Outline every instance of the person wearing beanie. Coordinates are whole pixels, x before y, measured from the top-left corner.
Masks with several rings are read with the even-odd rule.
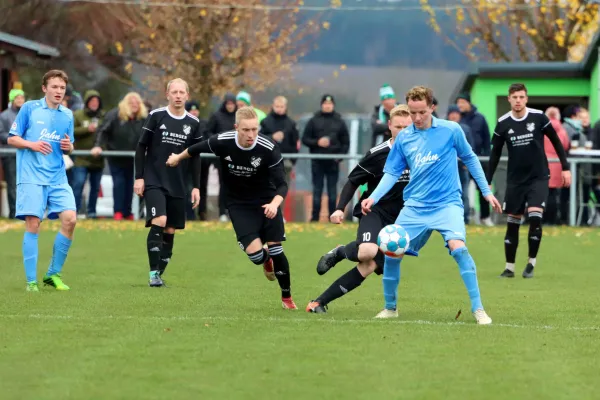
[[[391,138],[391,132],[388,127],[389,113],[397,104],[396,96],[392,87],[388,84],[384,84],[379,90],[380,104],[376,105],[371,118],[372,138],[372,147]]]
[[[464,220],[465,224],[469,224],[470,210],[470,205],[468,189],[470,178],[468,170],[465,164],[459,159],[458,164],[459,174],[462,190],[462,198],[464,210]],[[469,144],[473,147],[473,140],[471,131],[469,126],[461,122],[461,116],[460,109],[454,104],[448,108],[447,115],[448,120],[458,123],[461,127]]]
[[[491,151],[491,137],[488,125],[484,116],[477,111],[477,107],[471,103],[471,96],[467,93],[462,93],[457,96],[456,103],[461,113],[461,122],[470,127],[472,138],[472,149],[477,156],[489,156]],[[487,226],[493,226],[490,216],[490,209],[489,204],[485,199],[482,193],[477,185],[480,209],[480,223]],[[480,162],[485,172],[488,168],[488,162]]]
[[[243,108],[241,107],[249,106],[253,108],[256,113],[258,117],[259,123],[266,117],[266,113],[265,113],[261,110],[253,106],[251,100],[251,96],[248,92],[244,91],[241,91],[237,94],[236,99],[236,103],[238,108]]]
[[[0,114],[0,147],[6,147],[10,129],[12,125],[15,121],[18,113],[25,101],[25,93],[19,89],[12,89],[9,93],[9,97],[10,107]],[[9,206],[9,218],[14,220],[16,212],[16,156],[13,154],[5,154],[0,156],[5,179],[7,186],[7,198]]]
[[[335,98],[329,94],[324,94],[321,99],[321,109],[307,122],[302,139],[303,144],[308,147],[311,154],[347,154],[349,147],[349,134],[346,124],[339,113],[335,112]],[[321,200],[325,179],[327,179],[328,205],[328,217],[335,209],[337,198],[337,185],[339,177],[339,160],[331,159],[315,159],[311,161],[313,192],[313,201],[311,222],[319,222],[321,212]]]
[[[72,169],[72,185],[78,214],[83,214],[81,206],[83,191],[86,182],[89,177],[90,190],[87,202],[87,218],[96,218],[96,207],[104,165],[104,158],[89,156],[77,156],[74,161],[74,166]],[[79,150],[90,150],[95,146],[97,130],[103,121],[104,116],[104,112],[102,108],[102,101],[99,92],[92,90],[87,90],[84,95],[84,108],[73,113],[74,119],[74,129],[75,139]]]
[[[200,111],[200,107],[198,102],[194,100],[190,100],[185,103],[185,110],[189,113],[198,118],[199,118]]]

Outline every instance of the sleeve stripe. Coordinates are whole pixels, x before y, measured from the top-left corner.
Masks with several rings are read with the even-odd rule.
[[[210,139],[206,141],[209,148],[213,154],[216,154],[212,148],[210,144]]]
[[[279,164],[283,159],[283,157],[281,157],[277,162],[272,165],[271,165],[267,168],[271,168]]]
[[[543,126],[542,129],[551,124],[551,123],[549,120],[548,123]]]
[[[154,132],[154,131],[146,127],[144,127],[142,128],[148,131],[153,132]]]
[[[494,135],[498,136],[502,136],[501,135],[494,131]]]
[[[373,173],[369,171],[365,168],[359,164],[357,164],[357,166],[364,170],[366,172],[374,176],[376,175],[374,174]]]

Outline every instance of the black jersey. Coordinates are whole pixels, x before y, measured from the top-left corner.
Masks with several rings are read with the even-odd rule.
[[[145,123],[139,143],[147,149],[143,169],[143,177],[146,188],[162,188],[169,196],[182,198],[186,196],[186,184],[185,175],[189,170],[187,161],[174,168],[166,166],[167,159],[173,153],[178,154],[198,141],[202,139],[203,127],[198,118],[186,112],[182,117],[171,115],[167,107],[152,110]],[[135,171],[138,177],[140,172]]]
[[[245,148],[238,143],[237,131],[231,131],[212,136],[207,140],[197,144],[188,150],[190,155],[212,152],[220,158],[227,205],[240,204],[267,204],[278,194],[284,197],[287,193],[283,160],[279,147],[273,140],[262,134],[258,134],[257,139],[251,147]]]
[[[365,199],[369,197],[381,180],[384,174],[383,170],[389,153],[391,149],[391,141],[388,140],[370,149],[348,176],[348,180],[355,185],[359,186],[367,183],[367,189],[363,194],[353,210],[353,215],[361,218],[362,214],[360,203]],[[384,212],[394,218],[399,214],[404,204],[403,195],[404,188],[408,185],[410,175],[408,169],[406,169],[392,188],[375,206],[380,207]]]
[[[563,165],[563,169],[567,169],[566,155],[558,137],[547,116],[540,110],[527,108],[524,116],[519,119],[515,119],[510,111],[499,118],[494,133],[492,141],[493,149],[490,159],[490,169],[488,175],[488,182],[490,182],[502,151],[502,147],[506,142],[508,153],[507,183],[511,185],[517,185],[540,179],[549,179],[549,168],[544,149],[544,135],[548,136],[555,148],[557,142],[559,147],[557,151]]]

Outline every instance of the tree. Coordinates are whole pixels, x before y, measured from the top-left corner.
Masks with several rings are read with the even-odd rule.
[[[261,91],[271,84],[288,79],[291,73],[291,68],[310,46],[311,41],[320,30],[319,24],[315,19],[301,20],[296,7],[302,5],[302,0],[275,0],[269,3],[273,8],[265,7],[263,0],[245,0],[243,8],[228,7],[229,0],[212,0],[210,9],[190,6],[196,1],[190,0],[183,7],[181,0],[170,0],[172,6],[150,6],[141,8],[140,18],[135,29],[135,36],[124,51],[131,65],[139,64],[146,67],[147,84],[163,97],[165,81],[179,76],[189,82],[191,94],[203,107],[207,106],[212,95],[222,96],[226,91],[236,91],[243,88],[252,92]]]
[[[580,61],[593,35],[598,30],[598,4],[585,0],[461,0],[459,4],[454,6],[433,6],[430,0],[420,0],[424,11],[429,14],[429,23],[436,33],[443,35],[448,42],[471,59],[490,59],[495,62],[528,61]],[[455,33],[445,36],[443,27],[446,15],[450,17],[450,25],[457,27]]]

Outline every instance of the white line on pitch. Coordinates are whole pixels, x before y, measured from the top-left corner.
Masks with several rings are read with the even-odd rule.
[[[31,319],[84,320],[144,320],[167,321],[242,321],[261,322],[301,323],[310,322],[340,324],[363,324],[367,323],[372,324],[379,323],[405,325],[425,325],[448,326],[474,326],[476,322],[450,322],[419,320],[402,320],[388,319],[384,321],[373,319],[346,319],[324,318],[301,318],[261,317],[238,317],[216,316],[206,316],[202,315],[194,316],[141,316],[119,315],[81,316],[59,315],[31,314],[26,315],[10,314],[0,314],[0,318],[11,319]],[[491,325],[497,327],[526,329],[549,330],[572,330],[577,331],[600,330],[600,327],[555,326],[547,325],[526,325],[499,323],[494,323]]]

